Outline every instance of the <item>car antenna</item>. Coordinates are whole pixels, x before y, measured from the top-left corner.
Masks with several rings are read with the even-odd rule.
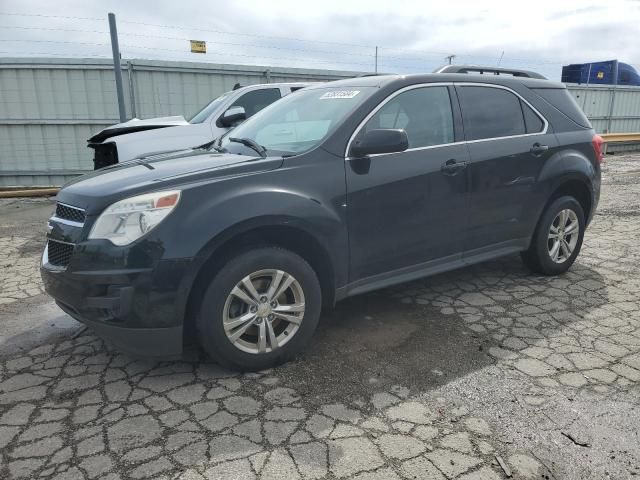
[[[239,82],[235,84],[232,90],[234,90],[234,91],[240,88],[242,88],[241,84]]]

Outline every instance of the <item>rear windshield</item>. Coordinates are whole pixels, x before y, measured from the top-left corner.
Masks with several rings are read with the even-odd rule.
[[[544,88],[540,89],[531,89],[537,94],[553,106],[559,110],[570,119],[577,124],[586,128],[592,128],[591,124],[573,97],[566,88],[548,89],[550,88]]]

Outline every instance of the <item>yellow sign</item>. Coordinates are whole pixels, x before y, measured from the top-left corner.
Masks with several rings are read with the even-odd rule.
[[[190,40],[191,48],[191,52],[194,53],[206,53],[206,41]]]
[[[604,77],[604,73],[603,71],[599,71],[598,73],[597,71],[597,78],[599,79],[603,79]]]

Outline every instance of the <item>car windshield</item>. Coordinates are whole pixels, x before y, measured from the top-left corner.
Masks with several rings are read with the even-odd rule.
[[[189,120],[189,123],[196,124],[203,123],[211,114],[222,102],[231,92],[227,92],[213,100],[197,113]]]
[[[238,126],[222,138],[217,146],[232,153],[248,154],[252,155],[256,152],[247,145],[230,139],[245,139],[254,142],[265,149],[268,156],[283,155],[297,155],[315,147],[344,120],[343,119],[375,91],[375,87],[327,87],[301,90],[289,95],[267,107]]]

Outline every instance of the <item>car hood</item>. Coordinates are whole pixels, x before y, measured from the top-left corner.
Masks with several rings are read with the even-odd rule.
[[[103,141],[108,138],[129,133],[147,130],[184,125],[190,125],[183,116],[168,116],[141,120],[136,118],[130,120],[125,122],[110,126],[98,132],[88,139],[88,143],[98,143]]]
[[[207,181],[226,176],[247,174],[275,169],[282,165],[282,157],[272,157],[264,158],[232,154],[224,154],[202,150],[188,150],[188,151],[159,154],[133,160],[104,168],[79,177],[66,184],[58,193],[57,200],[87,210],[88,215],[99,213],[107,206],[116,201],[126,197],[185,185],[189,183]]]

